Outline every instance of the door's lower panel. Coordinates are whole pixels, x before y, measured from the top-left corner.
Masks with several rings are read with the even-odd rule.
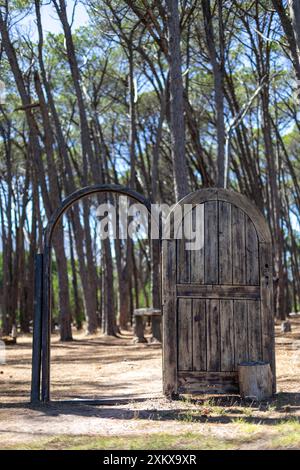
[[[217,393],[239,393],[238,378],[238,372],[207,372],[185,371],[178,371],[178,393],[211,393],[209,394]]]

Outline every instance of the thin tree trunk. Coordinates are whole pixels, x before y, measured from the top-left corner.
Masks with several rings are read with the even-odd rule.
[[[78,286],[77,274],[75,257],[74,252],[74,242],[73,238],[71,224],[69,219],[68,222],[69,241],[70,245],[70,256],[72,275],[72,282],[74,301],[74,316],[77,330],[82,330],[81,309],[82,305],[81,304],[81,300],[79,295]]]

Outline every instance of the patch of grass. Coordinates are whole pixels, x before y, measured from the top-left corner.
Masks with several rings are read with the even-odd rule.
[[[300,434],[298,433],[296,434],[290,434],[281,436],[277,436],[272,439],[270,444],[266,445],[268,449],[300,449]]]
[[[68,436],[64,435],[43,439],[26,444],[22,444],[6,447],[3,449],[46,450],[114,450],[118,449],[123,450],[140,450],[138,449],[152,450],[156,449],[161,450],[194,450],[198,449],[203,450],[227,450],[236,448],[233,440],[229,439],[220,439],[213,436],[194,433],[185,433],[176,435],[172,435],[163,433],[154,433],[156,434],[141,436],[112,437],[92,436]]]
[[[248,421],[247,418],[244,417],[234,418],[233,422],[239,426],[241,433],[248,434],[256,434],[264,431],[264,426],[260,423],[253,423]]]
[[[300,424],[299,420],[295,419],[291,419],[289,420],[283,421],[275,425],[276,432],[276,436],[272,437],[270,442],[267,447],[271,449],[300,449]]]
[[[180,400],[184,403],[186,403],[191,404],[193,401],[192,397],[189,395],[182,395],[180,398]]]
[[[300,422],[296,418],[287,420],[281,420],[271,426],[260,423],[249,423],[246,418],[238,418],[234,420],[234,424],[238,425],[241,433],[241,437],[240,444],[242,444],[245,439],[246,435],[251,436],[250,442],[260,441],[257,448],[272,449],[300,449]]]
[[[245,416],[249,418],[253,416],[253,408],[249,407],[244,407],[243,409],[242,407],[242,412],[244,415]]]
[[[221,417],[227,414],[228,410],[226,408],[218,406],[204,406],[204,403],[202,406],[196,409],[188,409],[178,414],[177,420],[185,422],[192,423],[202,421],[200,422],[205,422],[208,417],[212,416],[217,417]]]
[[[175,434],[163,433],[156,433],[140,435],[120,436],[71,435],[49,436],[42,436],[24,444],[1,445],[2,449],[49,450],[103,450],[136,450],[140,449],[151,450],[157,449],[162,450],[229,450],[242,448],[269,449],[300,449],[300,423],[298,419],[282,420],[271,425],[248,422],[246,417],[234,419],[231,433],[226,427],[216,435],[209,428],[204,431],[192,431]],[[194,422],[198,417],[191,413],[184,419],[189,422]]]
[[[212,410],[212,413],[217,416],[223,416],[227,414],[228,412],[228,410],[224,407],[218,406],[214,406]]]
[[[266,408],[266,411],[270,412],[268,413],[273,413],[277,411],[277,405],[274,403],[270,404],[268,404]]]

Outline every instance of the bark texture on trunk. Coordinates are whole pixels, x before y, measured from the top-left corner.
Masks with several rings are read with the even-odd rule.
[[[213,19],[210,0],[202,0],[202,5],[207,46],[213,71],[216,117],[217,143],[217,186],[224,187],[225,167],[225,132],[224,109],[224,53],[223,49],[224,45],[224,38],[222,18],[222,2],[218,0],[219,33],[218,47],[217,44],[213,24]]]
[[[185,149],[185,130],[183,81],[182,76],[182,67],[180,43],[180,20],[179,15],[178,0],[166,0],[168,35],[168,57],[170,81],[170,93],[171,125],[172,155],[173,162],[174,180],[174,184],[176,200],[178,201],[188,193],[187,167]]]

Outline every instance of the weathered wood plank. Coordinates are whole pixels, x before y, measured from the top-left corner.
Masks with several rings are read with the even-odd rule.
[[[182,283],[191,281],[190,280],[190,250],[186,250],[185,243],[186,245],[186,240],[183,235],[183,238],[177,240],[177,281]]]
[[[218,206],[216,201],[209,201],[204,204],[204,210],[205,230],[204,237],[205,243],[204,262],[205,284],[218,284]]]
[[[271,242],[271,236],[269,228],[267,223],[262,214],[258,209],[255,204],[242,194],[236,192],[231,190],[227,190],[219,188],[218,191],[218,200],[223,201],[230,203],[244,211],[252,220],[256,227],[260,243],[261,242]]]
[[[200,204],[207,201],[217,200],[218,198],[219,188],[202,188],[204,189],[197,190],[191,193],[190,193],[178,202],[178,205],[189,204],[194,204],[192,205]]]
[[[234,371],[234,332],[233,309],[233,300],[220,300],[220,339],[221,343],[220,347],[221,349],[221,371]]]
[[[178,367],[177,362],[177,325],[176,302],[176,240],[164,240],[162,244],[162,293],[163,315],[163,388],[164,394],[170,397],[177,394],[177,371]]]
[[[178,375],[178,377],[195,378],[204,378],[210,380],[216,379],[221,376],[224,380],[230,380],[230,378],[234,378],[237,379],[238,377],[238,371],[236,370],[234,371],[216,371],[218,372],[211,371],[213,372],[205,371],[181,371]]]
[[[249,361],[258,361],[262,360],[262,340],[261,329],[260,306],[260,301],[247,301],[248,315],[248,333],[249,355]]]
[[[220,371],[220,330],[219,307],[219,301],[213,299],[206,301],[206,307],[207,329],[207,371]]]
[[[273,375],[273,392],[276,393],[276,381],[275,358],[275,342],[274,327],[273,282],[272,251],[272,246],[268,243],[260,243],[259,249],[260,259],[260,277],[261,299],[261,310],[262,332],[262,348],[263,360],[270,363]]]
[[[220,200],[219,204],[219,284],[232,284],[232,247],[231,214],[231,205]]]
[[[247,301],[241,300],[234,300],[234,327],[235,349],[235,367],[237,367],[240,362],[248,361],[248,336],[247,331],[248,327],[247,322]]]
[[[206,355],[206,304],[205,300],[193,299],[192,307],[193,309],[193,370],[200,371],[206,371],[207,367],[206,360],[207,360]]]
[[[210,201],[214,200],[217,201],[218,193],[218,188],[206,188],[194,192],[187,195],[174,206],[171,212],[168,217],[167,222],[167,226],[169,223],[170,231],[170,235],[177,231],[178,227],[177,226],[176,220],[174,220],[174,214],[180,212],[178,211],[183,211],[183,206],[186,204],[191,204],[192,206],[196,206],[205,202],[209,200]]]
[[[199,240],[199,248],[195,250],[191,250],[190,255],[191,264],[190,281],[193,283],[197,283],[204,284],[204,204],[201,204],[192,210],[192,228],[193,232],[197,232],[197,236]],[[197,214],[197,220],[195,219]]]
[[[246,257],[246,284],[259,285],[259,271],[258,248],[258,239],[256,231],[254,226],[252,222],[247,215],[245,218],[245,235]]]
[[[177,239],[176,246],[177,244],[177,282],[190,282],[190,271],[191,255],[191,251],[186,248],[186,243],[189,243],[189,239],[191,231],[192,218],[192,214],[190,213],[181,219],[182,225],[181,230],[176,231],[178,234],[181,233],[182,238]]]
[[[241,210],[234,206],[232,206],[232,246],[234,247],[232,253],[233,284],[245,284],[246,279],[245,258],[246,260],[245,247],[245,215]]]
[[[179,370],[192,370],[193,366],[193,351],[192,346],[193,342],[192,331],[192,299],[179,299],[178,302],[178,366]]]
[[[150,316],[148,317],[157,316],[161,316],[161,309],[148,307],[144,307],[146,308],[142,308],[134,309],[133,314],[133,316]]]
[[[238,375],[237,371],[231,372],[203,372],[187,371],[178,373],[178,391],[181,393],[238,393]]]
[[[182,297],[209,298],[221,299],[222,298],[227,299],[260,299],[260,286],[243,286],[221,285],[197,285],[181,284],[177,284],[177,296]]]

